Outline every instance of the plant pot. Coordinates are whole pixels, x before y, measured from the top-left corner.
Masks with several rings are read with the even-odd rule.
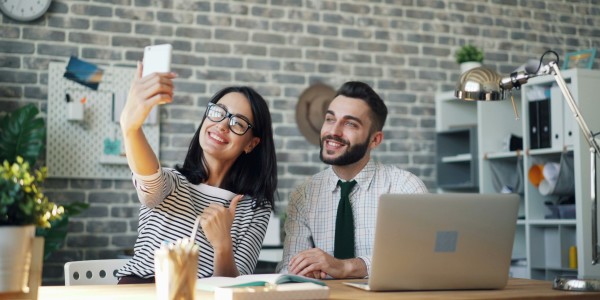
[[[482,66],[483,65],[479,62],[465,62],[460,64],[460,68],[461,74],[466,72],[474,68]]]
[[[0,258],[0,292],[28,292],[28,284],[32,245],[34,240],[35,228],[34,224],[25,226],[0,226]]]

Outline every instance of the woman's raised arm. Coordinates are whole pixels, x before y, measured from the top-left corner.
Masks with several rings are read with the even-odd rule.
[[[142,130],[142,125],[150,112],[155,106],[159,104],[172,102],[173,96],[173,80],[177,75],[171,72],[165,73],[153,73],[142,78],[142,63],[138,62],[136,72],[128,96],[127,101],[120,117],[120,123],[123,134],[125,150],[129,166],[132,172],[141,175],[150,175],[156,173],[159,167],[159,161],[149,144]]]

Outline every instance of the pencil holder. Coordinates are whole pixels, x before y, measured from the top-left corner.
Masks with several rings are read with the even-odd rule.
[[[84,104],[80,102],[68,102],[67,105],[67,120],[72,121],[83,121],[84,117]]]
[[[185,300],[194,299],[195,295],[195,285],[197,277],[198,247],[185,241],[163,246],[155,251],[155,279],[156,283],[157,299],[162,300]]]

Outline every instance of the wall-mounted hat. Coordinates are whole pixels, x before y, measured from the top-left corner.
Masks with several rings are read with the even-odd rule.
[[[333,99],[336,93],[336,91],[331,87],[322,83],[315,83],[303,91],[299,98],[296,109],[296,120],[299,130],[308,141],[313,144],[318,145],[320,144],[320,132],[324,121],[325,113],[330,103]]]

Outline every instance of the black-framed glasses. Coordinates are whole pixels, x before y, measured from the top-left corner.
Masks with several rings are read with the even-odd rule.
[[[228,112],[225,107],[214,103],[209,103],[206,111],[205,116],[210,120],[217,123],[220,122],[226,118],[230,118],[228,124],[229,128],[234,134],[242,136],[250,129],[254,127],[247,118],[241,115],[234,115]]]

